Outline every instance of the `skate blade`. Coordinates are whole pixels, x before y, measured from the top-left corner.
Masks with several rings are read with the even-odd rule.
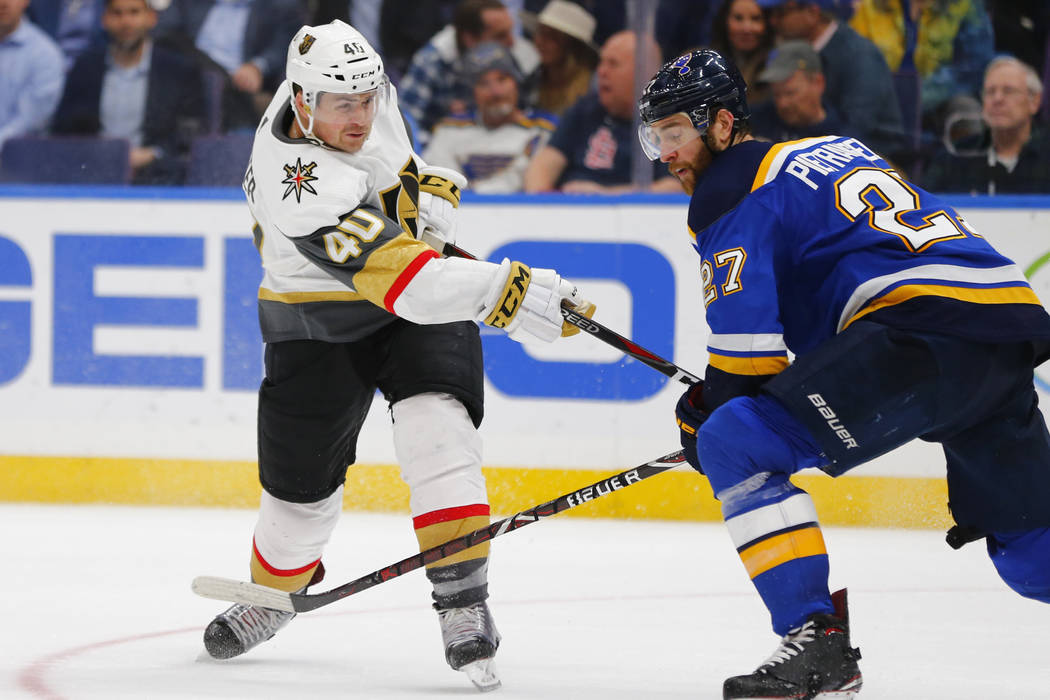
[[[820,692],[813,696],[811,700],[853,700],[857,697],[862,686],[862,680],[859,678],[853,682],[842,688],[834,690],[828,690]],[[771,696],[767,695],[761,696],[751,696],[744,698],[739,698],[736,700],[770,700]],[[801,695],[792,695],[791,698],[801,698]],[[786,698],[788,696],[777,696]]]
[[[482,692],[489,692],[497,689],[501,686],[501,682],[497,675],[493,658],[481,659],[462,666],[459,670],[465,673],[477,689]]]
[[[851,688],[832,691],[823,691],[812,697],[812,700],[854,700],[857,696],[859,692],[859,688]],[[770,696],[764,695],[762,696],[752,696],[745,698],[740,698],[737,700],[770,700]],[[801,695],[792,695],[791,698],[801,698]],[[777,696],[785,698],[788,696]]]
[[[857,697],[862,686],[862,679],[859,677],[851,683],[840,689],[832,691],[825,691],[814,696],[814,700],[853,700]]]

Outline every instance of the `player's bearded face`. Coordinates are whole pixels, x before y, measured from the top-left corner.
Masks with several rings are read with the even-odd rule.
[[[315,135],[331,147],[350,153],[354,153],[360,150],[370,134],[378,106],[378,91],[374,90],[369,92],[353,94],[321,93],[315,110],[313,131]]]
[[[643,131],[643,147],[650,156],[657,155],[661,161],[667,164],[669,173],[678,179],[686,193],[692,194],[700,175],[710,163],[711,155],[704,144],[700,132],[692,123],[688,116],[681,112],[655,123]]]

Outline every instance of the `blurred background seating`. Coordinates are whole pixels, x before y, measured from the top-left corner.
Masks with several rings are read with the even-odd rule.
[[[821,57],[826,86],[822,101],[834,109],[844,135],[857,135],[915,181],[947,150],[965,153],[990,130],[981,113],[981,80],[993,56],[1011,55],[1035,70],[1042,88],[1031,144],[1038,144],[1050,126],[1050,2],[1043,0],[432,0],[119,0],[9,0],[15,8],[7,20],[0,18],[0,142],[13,137],[64,135],[129,139],[132,185],[238,185],[243,174],[250,137],[263,108],[282,79],[287,42],[299,25],[342,19],[356,26],[383,56],[418,153],[423,153],[435,123],[476,110],[472,84],[464,78],[463,56],[480,41],[496,41],[510,50],[523,77],[517,108],[526,114],[536,109],[561,117],[597,99],[596,48],[625,27],[656,38],[665,61],[696,48],[715,48],[737,62],[749,86],[748,97],[753,113],[769,100],[773,85],[758,78],[776,45],[788,39],[807,40]],[[660,163],[652,172],[632,137],[618,142],[630,156],[630,183],[618,184],[617,191],[644,191],[666,174]],[[112,99],[115,94],[130,104],[127,90],[110,90],[108,102],[99,82],[115,72],[131,81],[133,69],[148,73],[146,89],[136,91],[132,114]],[[61,139],[70,149],[70,162],[81,159],[90,139]],[[27,179],[37,168],[4,165],[4,180]],[[631,102],[650,77],[636,65],[630,94]],[[68,181],[80,166],[68,166],[47,177],[48,182]],[[126,16],[133,11],[149,20],[130,28]],[[146,34],[147,52],[138,48],[137,35]]]
[[[196,137],[191,145],[185,184],[189,186],[240,186],[246,172],[254,137],[253,133],[236,132],[227,134],[214,134]]]
[[[52,184],[118,185],[130,183],[131,171],[129,158],[130,144],[126,139],[109,138],[53,137],[16,137],[7,140],[0,151],[0,176],[4,182]]]

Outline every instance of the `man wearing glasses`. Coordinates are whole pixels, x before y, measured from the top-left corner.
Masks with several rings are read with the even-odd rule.
[[[1050,193],[1050,142],[1034,121],[1042,98],[1042,85],[1038,75],[1030,65],[1009,56],[1001,56],[992,60],[986,69],[982,93],[982,108],[980,117],[983,133],[955,145],[946,138],[946,150],[935,158],[927,168],[924,185],[929,189],[942,192],[965,192],[986,194],[1007,193]]]

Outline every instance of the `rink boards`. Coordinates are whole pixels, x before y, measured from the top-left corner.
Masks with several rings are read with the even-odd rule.
[[[255,506],[259,494],[254,474],[255,393],[261,374],[261,348],[254,305],[261,268],[249,232],[251,220],[237,192],[221,190],[121,190],[11,187],[0,191],[0,500]],[[494,332],[483,334],[486,362],[485,465],[495,511],[517,511],[677,449],[677,431],[671,415],[681,387],[585,334],[547,346],[521,346]],[[684,196],[493,198],[467,195],[461,214],[459,245],[482,257],[520,259],[538,267],[555,267],[597,302],[600,322],[698,375],[707,361],[697,259],[686,234]],[[941,528],[948,521],[939,448],[913,443],[835,482],[820,475],[799,475],[829,523]],[[1025,270],[1041,298],[1050,300],[1050,197],[953,198],[970,223]],[[697,519],[719,517],[705,479],[685,470],[671,472],[571,511],[580,515]],[[348,474],[347,506],[378,510],[407,509],[407,494],[395,468],[386,403],[378,395],[358,448],[359,463]],[[1045,370],[1039,388],[1050,386],[1050,370]]]

